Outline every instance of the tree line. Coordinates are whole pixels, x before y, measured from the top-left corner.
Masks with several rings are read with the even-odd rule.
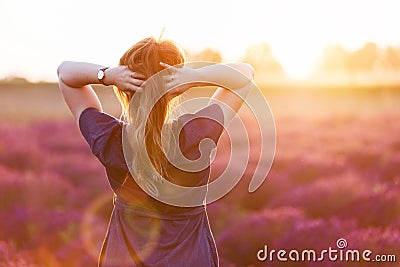
[[[341,74],[348,75],[348,79],[352,80],[354,75],[362,74],[367,76],[371,74],[380,75],[388,73],[395,77],[396,82],[400,82],[400,75],[396,75],[400,70],[400,46],[393,46],[381,47],[372,42],[368,42],[362,47],[356,50],[352,51],[345,48],[339,44],[332,44],[325,46],[317,64],[314,70],[314,75],[320,75]],[[249,46],[245,54],[241,57],[241,61],[249,63],[255,68],[258,73],[268,73],[268,77],[285,77],[285,71],[283,67],[274,55],[270,47],[267,43],[259,43]],[[220,51],[210,48],[206,48],[198,52],[186,51],[188,61],[199,61],[222,62],[223,57]],[[25,78],[19,77],[8,77],[0,80],[0,85],[5,84],[12,84],[19,85],[29,83]]]
[[[348,73],[386,71],[393,72],[400,71],[400,47],[391,46],[381,47],[374,43],[368,42],[362,47],[354,51],[350,51],[339,44],[330,44],[325,47],[314,70],[315,73],[343,72]],[[273,74],[280,74],[284,73],[283,67],[275,57],[272,51],[267,43],[258,43],[250,46],[242,58],[243,61],[252,64],[257,71],[262,72],[266,71]],[[193,61],[198,60],[217,62],[221,62],[223,57],[219,51],[213,49],[208,48],[196,53],[189,53],[188,59]]]
[[[323,52],[322,59],[318,68],[323,71],[365,72],[378,71],[400,71],[400,47],[389,46],[384,48],[377,45],[375,43],[369,42],[359,49],[354,51],[350,51],[337,44],[326,46]]]

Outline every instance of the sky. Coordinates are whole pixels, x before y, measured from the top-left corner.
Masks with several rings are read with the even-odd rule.
[[[366,42],[372,41],[383,47],[390,45],[400,46],[400,33],[396,25],[400,25],[400,2],[396,0],[338,0],[334,1],[314,0],[252,0],[240,1],[210,0],[188,1],[181,0],[155,1],[136,1],[70,0],[66,1],[48,0],[0,0],[0,79],[9,76],[25,77],[32,81],[57,81],[56,68],[64,60],[86,61],[109,66],[117,65],[120,57],[132,44],[147,36],[158,37],[165,26],[164,38],[172,39],[190,51],[197,52],[207,47],[219,50],[226,61],[240,60],[249,45],[264,42],[268,43],[273,53],[289,75],[295,78],[307,77],[326,44],[338,43],[351,50],[358,49]]]

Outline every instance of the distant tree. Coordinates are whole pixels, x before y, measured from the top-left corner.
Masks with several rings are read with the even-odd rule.
[[[322,56],[321,61],[319,68],[320,70],[328,72],[349,71],[349,59],[350,53],[344,48],[340,45],[339,44],[335,44],[333,45],[329,45],[325,46]]]
[[[261,72],[266,71],[272,73],[279,74],[283,74],[284,71],[281,65],[275,58],[268,44],[264,43],[255,44],[250,46],[247,50],[243,60],[244,61],[251,64],[257,71]]]
[[[374,69],[379,61],[379,56],[380,58],[378,47],[375,43],[368,42],[361,49],[357,50],[349,55],[349,60],[348,62],[350,71],[359,72],[366,72],[374,70]]]
[[[0,84],[17,85],[25,85],[30,83],[26,78],[14,76],[10,76],[0,80]]]
[[[319,67],[321,70],[329,72],[366,72],[373,71],[377,66],[379,62],[380,58],[380,52],[378,46],[374,43],[366,43],[363,47],[353,52],[348,51],[339,44],[329,45],[326,46],[323,52],[321,63]]]
[[[400,47],[394,47],[390,46],[386,48],[382,56],[382,66],[384,69],[391,70],[400,70]]]
[[[218,63],[222,61],[222,57],[220,52],[217,50],[215,50],[210,48],[206,48],[197,53],[187,53],[189,62],[190,61],[203,61],[218,62]]]

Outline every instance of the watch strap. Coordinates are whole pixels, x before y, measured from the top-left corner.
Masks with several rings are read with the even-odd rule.
[[[105,76],[106,78],[105,72],[108,68],[109,70],[109,67],[104,67],[102,68],[98,71],[102,71],[103,72],[103,76],[100,80],[99,78],[100,83],[107,86],[104,82]]]

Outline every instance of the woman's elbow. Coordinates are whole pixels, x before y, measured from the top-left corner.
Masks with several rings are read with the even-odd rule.
[[[65,64],[64,60],[63,62],[60,62],[62,63],[58,66],[57,71],[57,75],[59,79],[61,79],[61,75],[63,71],[63,68]]]
[[[246,65],[246,75],[249,79],[253,80],[254,78],[255,72],[254,68],[251,64],[247,63],[245,63]]]
[[[68,62],[67,61],[63,61],[58,67],[57,69],[57,73],[59,81],[61,81],[65,83],[65,77],[66,75]]]
[[[254,79],[254,75],[255,71],[252,65],[248,63],[240,63],[239,68],[239,69],[246,78],[252,81]]]
[[[67,72],[71,65],[71,62],[69,61],[64,61],[58,66],[57,71],[57,73],[59,77]]]

